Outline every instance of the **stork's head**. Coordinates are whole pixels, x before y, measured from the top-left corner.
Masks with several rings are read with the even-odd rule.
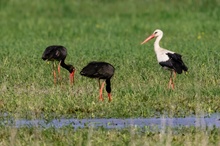
[[[154,34],[151,35],[140,44],[143,44],[156,37],[164,35],[163,34],[163,32],[161,30],[157,29],[152,33]]]
[[[163,33],[161,30],[157,29],[153,32],[152,36],[153,35],[155,36],[153,37],[157,37],[164,34]]]

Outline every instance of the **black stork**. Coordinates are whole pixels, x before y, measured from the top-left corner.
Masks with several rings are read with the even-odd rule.
[[[158,63],[165,69],[167,69],[171,71],[169,83],[168,88],[172,87],[173,90],[174,88],[173,75],[175,79],[176,76],[176,71],[179,75],[180,74],[184,71],[187,72],[188,68],[187,67],[182,60],[182,56],[179,54],[165,49],[160,47],[159,43],[163,36],[163,32],[160,30],[158,29],[154,31],[152,35],[151,35],[142,42],[141,44],[143,44],[154,38],[156,38],[155,42],[154,43],[154,51],[155,51]]]
[[[74,80],[74,75],[75,69],[72,65],[66,64],[65,63],[65,59],[67,55],[67,49],[65,47],[58,45],[51,45],[53,46],[48,46],[45,50],[42,56],[42,58],[43,60],[52,61],[54,62],[53,64],[53,68],[54,82],[56,85],[56,75],[55,66],[55,62],[54,61],[59,61],[58,69],[59,77],[60,75],[60,66],[61,66],[67,70],[69,71],[70,75],[70,84],[73,84]]]
[[[106,90],[108,94],[109,103],[112,100],[111,95],[111,84],[110,80],[114,74],[115,69],[114,68],[111,64],[104,62],[98,62],[92,61],[94,62],[91,62],[81,70],[80,74],[83,76],[85,76],[91,78],[97,78],[99,83],[99,98],[102,102],[104,100],[102,96],[102,92],[104,87],[105,81],[106,83]],[[100,81],[102,79],[106,80],[104,81],[101,86]]]

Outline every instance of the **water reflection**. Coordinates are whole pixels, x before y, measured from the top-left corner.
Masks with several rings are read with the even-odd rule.
[[[101,127],[109,129],[114,128],[118,128],[118,129],[132,126],[143,127],[147,126],[152,127],[158,127],[160,128],[166,126],[174,127],[183,126],[187,127],[191,126],[202,127],[210,127],[210,128],[214,126],[216,127],[220,127],[220,114],[214,114],[208,117],[194,117],[196,116],[181,118],[163,118],[165,117],[157,118],[147,118],[125,119],[113,119],[115,118],[107,119],[55,119],[49,122],[47,122],[43,120],[27,120],[25,119],[9,120],[2,122],[2,125],[9,126],[22,127],[26,126],[27,127],[45,127],[43,128],[51,127],[60,128],[64,126],[71,126],[75,129],[80,128],[91,127]]]

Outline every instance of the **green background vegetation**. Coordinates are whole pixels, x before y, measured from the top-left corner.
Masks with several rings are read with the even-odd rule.
[[[219,76],[220,66],[220,43],[219,39],[220,33],[220,2],[216,0],[186,0],[182,1],[168,0],[110,0],[55,0],[51,1],[39,0],[30,1],[26,0],[0,0],[0,7],[0,62],[0,113],[8,113],[9,117],[35,119],[42,118],[49,120],[55,117],[98,118],[123,118],[152,117],[164,115],[177,117],[203,113],[208,114],[220,111],[220,80]],[[157,63],[153,48],[153,40],[143,46],[139,44],[158,27],[165,33],[160,45],[165,48],[180,53],[189,69],[188,74],[177,75],[175,82],[176,87],[174,91],[168,89],[169,72],[162,69]],[[79,72],[89,61],[105,61],[114,65],[116,70],[112,82],[112,94],[113,100],[110,104],[104,91],[106,99],[103,103],[98,100],[98,81],[80,76]],[[52,64],[48,64],[40,58],[47,45],[64,45],[68,50],[66,62],[76,66],[75,84],[71,87],[69,86],[68,71],[62,69],[62,82],[57,85],[53,85]]]

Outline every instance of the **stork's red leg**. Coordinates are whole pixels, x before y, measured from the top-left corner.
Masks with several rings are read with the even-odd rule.
[[[169,90],[170,89],[171,83],[172,72],[171,71],[170,79],[168,85]]]
[[[171,77],[168,84],[168,88],[170,89],[171,85]]]
[[[172,76],[173,75],[173,71],[171,71],[169,83],[168,87],[170,90],[170,86],[173,90],[174,88],[174,84]]]
[[[172,78],[171,82],[171,86],[174,91],[174,83],[172,77],[171,80]]]
[[[112,93],[108,93],[108,98],[110,103],[112,101],[111,94]]]
[[[58,70],[59,80],[61,81],[60,68],[61,60],[58,65]]]
[[[175,77],[176,76],[175,71],[171,71],[171,77],[170,75],[171,83],[171,87],[174,91],[174,87],[173,76],[173,72]]]
[[[56,84],[56,75],[55,66],[55,62],[53,62],[53,72],[54,80],[54,84]]]
[[[174,88],[174,80],[176,77],[176,71],[174,69],[173,74],[172,87],[173,90]]]
[[[101,89],[100,79],[98,79],[99,89],[99,99],[101,99],[102,98]]]
[[[102,92],[104,87],[105,82],[103,82],[99,92],[100,94],[99,100],[103,101],[104,99],[103,99]],[[100,81],[100,80],[99,80]],[[99,83],[100,83],[100,82]]]

